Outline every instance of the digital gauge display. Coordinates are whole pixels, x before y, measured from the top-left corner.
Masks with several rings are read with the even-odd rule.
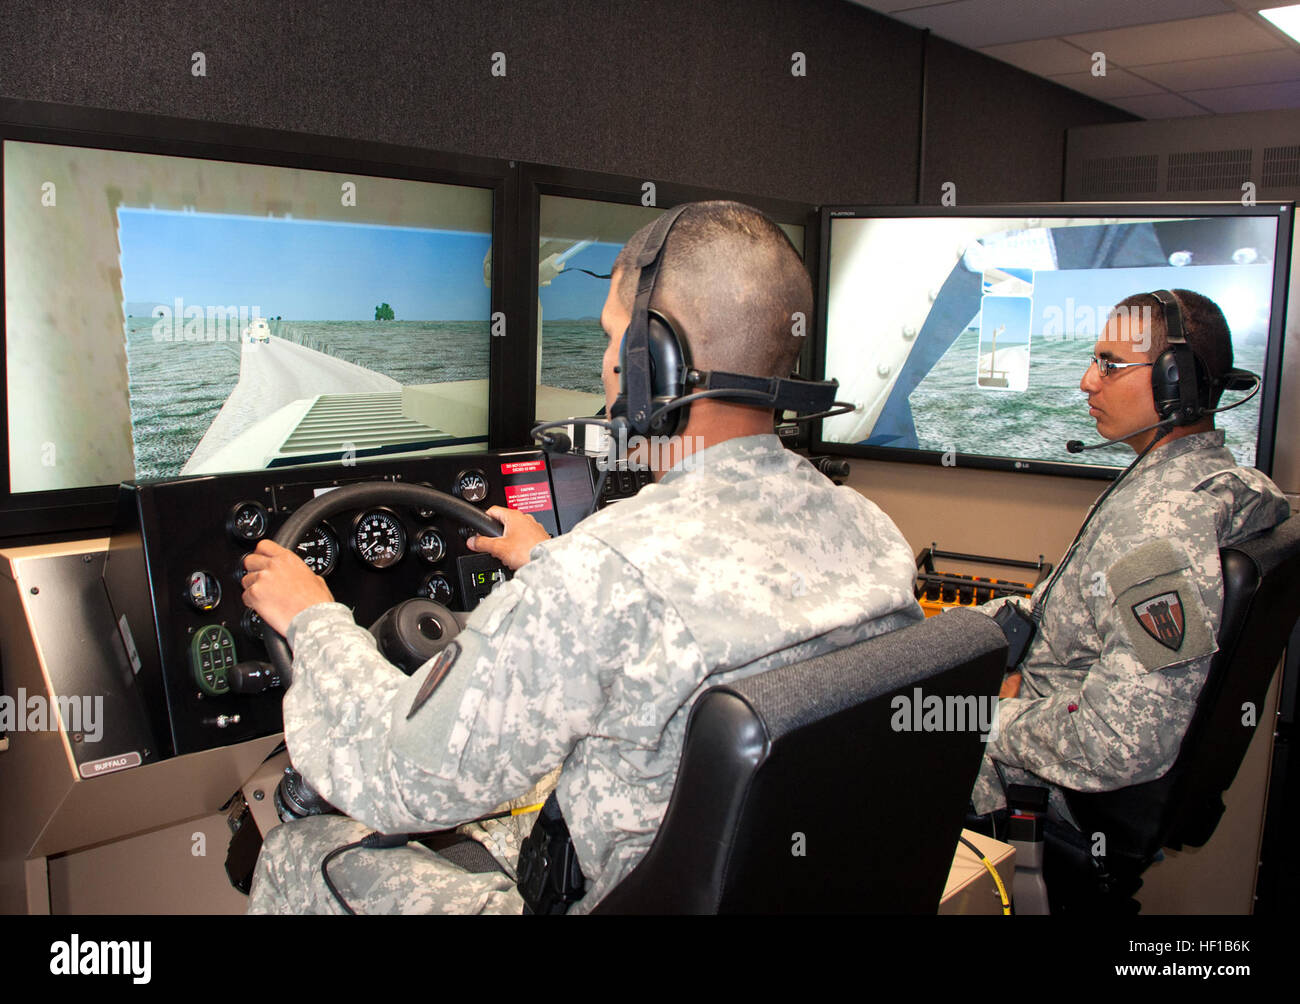
[[[295,547],[295,551],[315,574],[323,577],[329,575],[336,567],[339,551],[338,539],[326,523],[313,526]]]
[[[359,558],[374,569],[385,569],[396,565],[405,555],[407,543],[405,530],[398,516],[392,510],[380,508],[364,512],[357,519],[353,527],[352,544]]]

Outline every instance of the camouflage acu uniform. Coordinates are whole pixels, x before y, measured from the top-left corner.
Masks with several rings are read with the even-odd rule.
[[[286,733],[294,764],[325,797],[360,822],[324,817],[279,826],[268,835],[253,887],[250,912],[339,910],[318,876],[322,854],[373,829],[393,833],[450,827],[481,816],[562,766],[556,792],[587,881],[587,895],[570,912],[585,912],[629,873],[649,848],[671,796],[690,707],[709,686],[820,654],[921,619],[912,589],[916,569],[908,546],[888,517],[858,493],[833,484],[771,435],[731,439],[700,452],[628,501],[609,507],[531,552],[531,561],[481,603],[457,639],[462,651],[431,699],[411,713],[429,667],[407,678],[380,656],[373,641],[338,604],[320,604],[297,615],[289,629],[297,676],[284,701]],[[520,911],[521,903],[507,875],[469,875],[417,845],[402,849],[348,852],[330,864],[330,875],[357,911]],[[530,829],[533,817],[519,817],[523,826],[484,841],[512,868],[519,829]]]
[[[1041,623],[1020,667],[1022,682],[1018,698],[1000,701],[998,735],[990,741],[973,796],[975,811],[987,812],[1006,804],[992,760],[1001,763],[1008,783],[1052,784],[1052,806],[1071,822],[1059,789],[1104,792],[1159,778],[1173,765],[1214,652],[1224,596],[1218,549],[1265,531],[1289,516],[1288,502],[1272,482],[1254,469],[1237,467],[1220,430],[1185,436],[1150,452],[1112,493],[1078,541],[1043,609]],[[1046,582],[1033,597],[1041,603]],[[989,614],[1002,600],[983,606]]]

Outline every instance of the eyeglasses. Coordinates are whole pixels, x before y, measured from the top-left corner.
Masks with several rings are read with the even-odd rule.
[[[1105,378],[1113,372],[1119,370],[1136,367],[1145,367],[1155,365],[1151,362],[1131,363],[1117,363],[1107,358],[1094,355],[1091,358],[1093,364],[1097,367],[1100,377]]]

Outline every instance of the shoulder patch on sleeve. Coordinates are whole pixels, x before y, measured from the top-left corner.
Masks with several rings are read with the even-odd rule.
[[[1108,585],[1115,602],[1115,615],[1136,657],[1148,672],[1192,661],[1217,651],[1211,619],[1203,601],[1191,561],[1184,549],[1171,540],[1158,539],[1144,543],[1113,564],[1107,574]]]
[[[1154,596],[1135,604],[1131,608],[1139,624],[1146,633],[1166,647],[1174,651],[1180,650],[1184,637],[1185,618],[1179,592],[1175,590]]]
[[[411,719],[429,699],[451,670],[461,651],[459,643],[454,640],[435,656],[406,716],[407,720]]]

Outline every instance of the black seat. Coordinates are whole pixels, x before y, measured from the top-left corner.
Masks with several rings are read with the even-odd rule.
[[[1129,898],[1141,885],[1140,875],[1164,847],[1202,846],[1212,835],[1225,808],[1221,797],[1233,782],[1264,709],[1266,691],[1300,612],[1300,516],[1294,516],[1270,531],[1220,551],[1224,585],[1224,603],[1218,638],[1219,650],[1213,658],[1195,712],[1175,763],[1163,777],[1153,781],[1103,793],[1066,792],[1066,800],[1089,848],[1094,834],[1104,834],[1106,857],[1100,861],[1086,851],[1077,834],[1058,828],[1049,829],[1044,873],[1054,912],[1117,910],[1131,912]],[[1246,707],[1253,708],[1253,720],[1247,718]]]
[[[597,913],[858,912],[879,913],[935,913],[945,884],[985,743],[979,730],[923,731],[905,731],[897,726],[916,724],[910,705],[934,696],[971,719],[977,700],[996,695],[1005,664],[1006,642],[990,618],[966,609],[954,611],[825,655],[707,690],[692,709],[676,784],[661,828],[642,862],[595,908]]]

